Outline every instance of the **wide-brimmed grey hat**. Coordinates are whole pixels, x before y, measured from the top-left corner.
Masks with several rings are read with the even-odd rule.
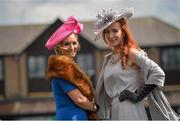
[[[122,18],[124,18],[126,20],[130,18],[133,14],[134,12],[134,8],[130,7],[132,8],[125,8],[120,10],[122,11],[113,11],[112,9],[109,11],[102,10],[102,11],[101,15],[99,12],[97,16],[96,16],[98,20],[95,26],[95,31],[94,33],[96,34],[95,39],[96,40],[100,39],[102,37],[102,33],[104,29],[105,29],[113,23],[118,20]]]

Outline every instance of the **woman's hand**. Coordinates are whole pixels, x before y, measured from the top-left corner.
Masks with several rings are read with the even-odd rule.
[[[137,102],[138,100],[138,95],[137,94],[125,89],[125,90],[120,93],[119,100],[121,102],[125,100],[128,100],[132,102]]]
[[[158,86],[154,84],[145,84],[142,89],[138,92],[137,91],[134,93],[130,91],[125,89],[125,90],[120,93],[119,100],[121,102],[125,100],[128,100],[134,103],[141,101],[155,88]]]

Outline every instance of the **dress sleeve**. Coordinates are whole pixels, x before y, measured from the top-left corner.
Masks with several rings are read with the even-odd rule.
[[[62,79],[58,81],[58,83],[61,87],[65,93],[66,93],[75,89],[77,89],[77,87],[69,82],[63,79]]]
[[[164,72],[160,67],[158,64],[157,64],[152,60],[148,58],[147,54],[143,51],[139,51],[135,56],[136,56],[135,59],[136,57],[136,62],[141,69],[142,77],[144,78],[145,84],[155,84],[161,87],[164,86],[165,77],[165,73]]]

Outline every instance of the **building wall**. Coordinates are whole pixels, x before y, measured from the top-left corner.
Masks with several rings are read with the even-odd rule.
[[[14,98],[25,97],[27,96],[27,83],[26,66],[26,54],[23,53],[22,55],[18,56],[5,56],[4,60],[5,74],[5,97],[8,99]]]
[[[28,86],[27,71],[26,60],[27,58],[26,53],[22,53],[22,54],[19,58],[19,83],[20,87],[19,85],[20,88],[19,89],[21,97],[27,97],[28,95]]]
[[[19,93],[19,83],[18,79],[19,80],[18,76],[19,74],[18,63],[18,59],[14,56],[7,56],[4,58],[5,64],[5,94],[6,98],[16,98],[20,96]]]
[[[158,48],[157,47],[153,47],[151,48],[147,48],[146,51],[148,55],[148,57],[158,64],[160,64],[160,53]]]

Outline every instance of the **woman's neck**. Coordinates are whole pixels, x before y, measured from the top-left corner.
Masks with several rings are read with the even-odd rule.
[[[112,48],[113,53],[120,53],[121,51],[121,50],[120,46],[116,46]]]

